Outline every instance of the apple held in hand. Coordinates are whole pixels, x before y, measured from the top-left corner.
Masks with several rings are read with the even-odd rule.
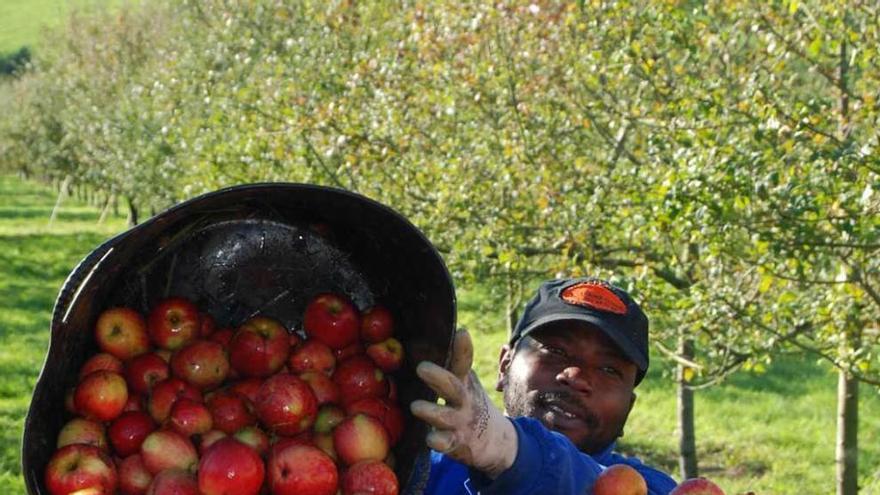
[[[336,466],[332,459],[319,449],[311,446],[293,444],[274,452],[268,463],[270,491],[273,495],[333,495],[337,493],[338,485],[338,474]]]
[[[399,484],[396,476],[392,469],[384,463],[380,461],[363,461],[352,466],[345,472],[342,482],[343,495],[367,494],[376,495],[398,495]]]
[[[281,323],[271,318],[263,316],[257,316],[247,321],[239,327],[229,343],[230,361],[233,368],[243,375],[249,377],[265,377],[277,372],[286,362],[290,352],[288,332]]]
[[[215,442],[203,455],[198,466],[198,487],[202,495],[255,495],[259,492],[264,480],[265,472],[263,461],[252,448],[232,437],[228,437]]]
[[[174,297],[163,300],[153,308],[148,316],[147,327],[150,339],[159,347],[170,350],[176,350],[191,342],[200,335],[200,327],[199,312],[196,306],[186,298]]]
[[[95,489],[100,493],[114,493],[118,480],[117,471],[110,457],[100,449],[91,445],[79,444],[71,444],[55,451],[49,460],[44,477],[46,487],[51,495],[67,495],[78,490]]]
[[[647,486],[645,480],[637,470],[630,466],[625,464],[616,464],[609,467],[599,475],[593,487],[593,491],[594,495],[648,495]]]
[[[331,293],[325,293],[317,296],[307,305],[304,316],[303,326],[308,337],[316,340],[335,350],[341,349],[357,342],[360,331],[360,316],[356,307],[344,296]]]
[[[129,308],[117,307],[106,310],[99,315],[95,328],[95,337],[98,345],[101,350],[114,356],[123,361],[147,352],[150,344],[145,320],[139,313]]]
[[[684,481],[671,491],[669,495],[724,495],[723,490],[710,480],[701,477],[699,478],[692,478]]]

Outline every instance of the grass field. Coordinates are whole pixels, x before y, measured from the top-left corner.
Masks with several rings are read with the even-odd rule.
[[[50,28],[59,25],[67,15],[74,11],[88,11],[92,9],[101,9],[113,4],[120,4],[121,0],[1,0],[0,5],[0,55],[14,52],[24,46],[38,48],[41,31],[46,28]]]
[[[723,385],[696,395],[698,448],[704,474],[718,480],[730,495],[752,490],[759,494],[823,494],[834,493],[835,375],[806,359],[791,357],[781,359],[763,376],[740,374]],[[68,199],[54,225],[47,224],[56,197],[51,189],[0,175],[0,378],[0,494],[23,493],[19,455],[23,420],[28,408],[30,394],[40,369],[48,341],[48,329],[53,302],[64,279],[76,263],[103,240],[124,228],[124,219],[113,218],[103,225],[97,225],[97,211]],[[621,444],[622,450],[674,473],[676,455],[674,390],[670,382],[661,376],[659,360],[638,392],[639,398]],[[486,304],[487,298],[478,290],[459,289],[460,323],[472,331],[477,345],[476,366],[485,387],[493,389],[498,348],[505,337],[500,325],[501,315]],[[863,387],[861,400],[860,465],[862,493],[880,495],[880,399],[876,390]]]

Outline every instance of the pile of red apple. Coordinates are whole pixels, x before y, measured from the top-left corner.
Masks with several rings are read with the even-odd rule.
[[[269,316],[255,316],[234,329],[216,329],[214,319],[185,298],[168,298],[154,307],[146,319],[136,311],[121,307],[108,309],[99,316],[94,331],[100,352],[87,360],[67,398],[66,407],[75,417],[63,426],[45,472],[45,484],[51,494],[180,494],[209,495],[228,494],[315,495],[356,494],[397,495],[398,489],[390,448],[400,439],[404,426],[393,380],[386,374],[399,368],[403,358],[402,344],[393,337],[393,318],[388,310],[377,305],[361,314],[345,296],[327,292],[312,299],[304,313],[302,334],[291,331]]]

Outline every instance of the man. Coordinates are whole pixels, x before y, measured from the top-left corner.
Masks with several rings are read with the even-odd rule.
[[[450,371],[427,361],[417,367],[418,376],[445,400],[444,406],[425,401],[416,401],[410,406],[414,415],[434,426],[426,441],[432,452],[430,475],[424,490],[425,495],[528,494],[591,494],[594,481],[605,468],[614,464],[629,464],[643,475],[651,495],[667,494],[676,484],[669,476],[636,460],[613,453],[616,439],[623,434],[623,428],[636,397],[633,391],[648,370],[648,319],[626,292],[599,279],[567,279],[545,282],[526,307],[507,344],[502,347],[496,390],[503,392],[506,417],[491,402],[471,369],[473,349],[469,335],[463,331],[456,333]]]

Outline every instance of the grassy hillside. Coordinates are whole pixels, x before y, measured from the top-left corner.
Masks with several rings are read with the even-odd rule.
[[[120,0],[3,0],[0,4],[0,55],[11,53],[16,51],[23,46],[34,47],[38,45],[41,31],[45,28],[59,25],[67,15],[74,11],[87,11],[93,9],[101,9],[122,3]]]

